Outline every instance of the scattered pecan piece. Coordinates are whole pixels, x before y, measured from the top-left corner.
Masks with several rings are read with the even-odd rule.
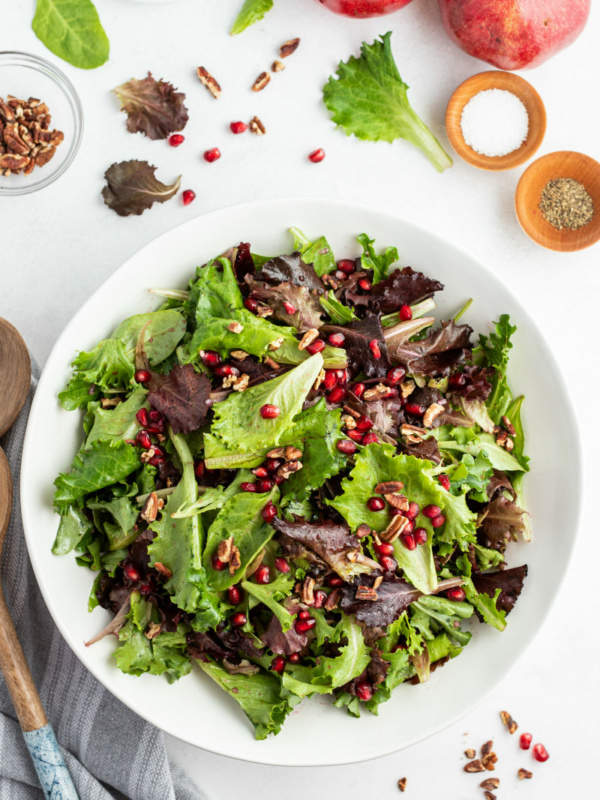
[[[396,515],[392,519],[390,523],[384,531],[379,534],[382,541],[389,543],[391,543],[397,539],[408,523],[408,519],[400,515]]]
[[[364,392],[363,398],[365,402],[369,402],[381,399],[387,396],[389,392],[389,387],[383,384],[379,383],[374,388],[368,389]]]
[[[122,401],[120,397],[112,397],[110,398],[101,398],[100,402],[102,408],[111,408],[115,407],[121,403]]]
[[[161,562],[155,562],[155,567],[158,572],[165,577],[169,579],[172,578],[172,571]]]
[[[467,749],[464,753],[467,758],[470,759],[474,759],[477,752],[473,749]]]
[[[300,43],[300,38],[298,37],[291,40],[286,41],[280,48],[280,54],[281,58],[285,58],[291,55],[295,52],[298,47]]]
[[[404,792],[406,788],[407,783],[407,779],[408,778],[404,777],[398,780],[398,787],[401,792]]]
[[[301,461],[295,460],[297,461],[290,461],[279,467],[275,473],[276,477],[282,478],[285,480],[292,474],[302,469],[303,465]]]
[[[313,390],[317,391],[323,382],[325,378],[326,374],[324,369],[322,368],[319,373],[317,377],[313,386]]]
[[[252,91],[258,92],[262,90],[267,86],[270,81],[270,75],[266,72],[262,72],[256,79],[252,86]]]
[[[222,90],[219,84],[216,80],[204,67],[201,66],[197,68],[197,75],[200,81],[208,90],[215,99],[219,98]]]
[[[497,800],[496,795],[489,791],[484,791],[484,794],[485,800]]]
[[[274,351],[280,348],[283,343],[284,339],[283,336],[280,336],[275,339],[269,343],[268,348],[270,351]]]
[[[499,787],[500,783],[500,778],[488,778],[483,781],[480,785],[481,788],[488,790],[495,790]]]
[[[232,386],[233,390],[239,392],[243,392],[248,387],[249,383],[249,376],[246,374],[242,374],[244,375],[238,376]]]
[[[285,447],[278,447],[271,450],[267,453],[267,457],[275,459],[277,458],[281,458],[285,456]]]
[[[509,713],[503,710],[500,714],[501,719],[503,723],[508,729],[508,730],[511,735],[515,733],[518,729],[518,725]]]
[[[509,419],[506,415],[502,415],[502,422],[505,428],[509,434],[513,436],[516,435],[516,431],[514,427]]]
[[[156,492],[151,492],[148,496],[145,502],[140,515],[142,519],[148,523],[155,521],[158,513],[158,497]]]
[[[508,435],[506,431],[501,431],[498,435],[496,439],[496,444],[501,447],[505,447],[508,439]]]
[[[261,120],[256,116],[255,116],[250,120],[249,127],[251,133],[257,135],[265,135],[266,131],[265,127]]]
[[[295,461],[301,458],[303,454],[301,450],[291,445],[285,446],[284,454],[284,458],[288,461]]]
[[[259,304],[256,310],[256,315],[261,318],[264,318],[272,315],[275,311],[270,307],[263,304]]]
[[[228,324],[228,330],[234,334],[238,334],[242,332],[243,330],[243,324],[237,321],[233,321]]]
[[[423,424],[426,428],[430,428],[433,424],[436,419],[444,412],[444,406],[438,403],[432,403],[427,409],[424,415],[423,420]]]
[[[518,771],[518,776],[519,780],[527,779],[531,779],[533,777],[533,773],[521,767]]]
[[[276,73],[281,71],[285,69],[285,65],[279,60],[275,60],[272,65],[271,70],[272,68],[272,72]]]
[[[375,488],[375,493],[384,495],[390,493],[398,492],[402,490],[404,486],[403,482],[399,481],[390,481],[379,483]]]
[[[357,424],[355,419],[352,415],[348,414],[343,414],[341,417],[341,421],[343,425],[347,430],[351,430],[355,429]]]
[[[369,601],[376,601],[378,598],[377,592],[374,588],[364,585],[359,585],[357,588],[355,598],[356,600]]]
[[[147,629],[145,633],[146,639],[147,637],[150,641],[160,634],[161,630],[161,625],[154,622],[150,622]]]
[[[477,773],[485,771],[485,768],[482,763],[480,759],[476,759],[471,761],[464,766],[464,771],[468,773]]]
[[[383,576],[379,575],[375,580],[372,589],[377,590],[383,581]]]
[[[304,604],[310,606],[314,605],[315,600],[314,595],[315,579],[309,576],[306,576],[303,581],[301,593],[301,599]]]
[[[337,587],[331,591],[324,605],[325,610],[330,611],[334,609],[338,606],[341,595],[341,588]]]
[[[246,351],[240,350],[232,350],[230,354],[235,360],[241,361],[245,360],[248,356],[249,355]]]
[[[318,330],[313,328],[308,330],[303,336],[298,345],[298,350],[303,350],[314,341],[318,338],[319,334]]]
[[[231,555],[229,561],[229,569],[230,575],[234,575],[237,570],[241,567],[241,559],[240,552],[237,546],[233,545],[231,549]]]
[[[489,755],[493,750],[493,740],[489,740],[482,745],[481,750],[481,756],[484,757]]]
[[[224,563],[228,563],[230,561],[233,547],[234,545],[234,540],[233,535],[227,539],[221,540],[218,545],[217,550],[217,556],[220,561]]]
[[[415,382],[411,379],[402,382],[400,386],[402,398],[405,399],[414,391],[415,387]]]
[[[505,447],[508,452],[512,452],[514,449],[514,440],[509,437],[508,437],[505,443]]]
[[[398,509],[402,511],[406,511],[409,507],[409,503],[408,499],[405,495],[393,493],[385,493],[384,496],[385,500],[393,507]]]

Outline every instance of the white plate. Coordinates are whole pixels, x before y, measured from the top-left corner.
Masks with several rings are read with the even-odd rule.
[[[349,763],[381,756],[415,743],[449,725],[474,708],[515,663],[543,623],[566,570],[577,526],[581,480],[580,451],[574,413],[555,360],[524,307],[498,278],[471,257],[429,232],[385,213],[335,201],[305,199],[254,203],[216,211],[189,221],[154,240],[126,262],[83,306],[56,343],[42,376],[32,409],[24,446],[21,493],[26,538],[37,579],[54,620],[76,655],[109,690],[143,717],[169,733],[192,744],[220,754],[275,765],[328,765]],[[465,319],[478,331],[487,331],[501,313],[509,312],[518,329],[508,377],[515,392],[525,394],[524,419],[533,469],[526,483],[527,502],[537,534],[534,543],[509,546],[509,565],[528,563],[531,572],[504,634],[479,624],[471,643],[459,657],[436,672],[425,686],[401,686],[376,717],[366,713],[357,721],[322,698],[306,701],[290,715],[279,735],[258,743],[238,705],[198,670],[171,686],[157,676],[132,677],[119,672],[113,659],[114,641],[110,637],[87,649],[82,642],[101,629],[110,615],[102,609],[86,612],[93,574],[75,565],[73,555],[57,557],[50,554],[58,520],[52,511],[53,479],[68,468],[81,440],[80,415],[61,410],[55,397],[69,378],[69,365],[77,349],[90,349],[126,317],[154,309],[158,301],[145,290],[151,287],[185,287],[196,266],[240,241],[249,241],[260,254],[276,254],[291,250],[290,226],[298,226],[310,237],[326,234],[338,258],[358,255],[354,236],[366,231],[380,246],[398,245],[402,261],[444,282],[448,288],[439,296],[442,314],[452,314],[471,296],[475,300]]]

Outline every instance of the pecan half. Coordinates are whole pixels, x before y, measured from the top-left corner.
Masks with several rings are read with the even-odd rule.
[[[315,600],[314,595],[315,579],[309,576],[306,576],[303,581],[301,593],[301,599],[303,603],[309,606],[314,605]]]
[[[398,787],[401,792],[404,792],[406,788],[407,783],[407,779],[408,778],[404,777],[398,780]]]
[[[42,150],[36,155],[35,159],[36,165],[40,167],[43,166],[51,160],[54,156],[56,151],[55,147],[47,147]]]
[[[341,588],[338,587],[332,590],[329,595],[324,605],[325,610],[330,611],[334,609],[338,606],[341,595]]]
[[[145,502],[140,515],[142,519],[148,523],[150,523],[156,520],[158,512],[158,497],[156,492],[151,492],[148,496]]]
[[[385,500],[393,507],[398,509],[402,511],[406,511],[409,507],[409,503],[408,499],[405,495],[392,493],[385,493],[384,496]]]
[[[298,345],[298,350],[303,350],[314,341],[318,338],[319,334],[318,330],[313,328],[308,330],[303,336]]]
[[[483,781],[480,785],[481,788],[488,790],[495,790],[499,787],[500,783],[500,778],[488,778]]]
[[[263,135],[266,133],[266,129],[264,125],[260,119],[256,115],[249,121],[249,128],[251,133],[257,135]]]
[[[375,493],[384,495],[390,493],[398,492],[402,490],[404,486],[403,482],[399,481],[390,481],[379,483],[375,488]]]
[[[201,66],[197,68],[197,75],[200,81],[208,90],[212,96],[217,100],[220,96],[222,91],[220,86],[216,79],[203,67]]]
[[[270,81],[270,75],[266,72],[262,72],[255,80],[252,86],[252,91],[257,92],[261,91],[267,86]]]
[[[295,52],[298,47],[300,43],[300,38],[298,37],[291,40],[286,41],[280,48],[280,54],[281,58],[285,58],[291,55]]]
[[[19,171],[27,167],[30,162],[30,158],[26,156],[6,153],[0,157],[0,169],[5,170],[10,170]]]
[[[423,419],[423,423],[426,428],[430,428],[433,424],[436,419],[444,412],[444,406],[438,403],[432,403],[427,409],[424,415]]]

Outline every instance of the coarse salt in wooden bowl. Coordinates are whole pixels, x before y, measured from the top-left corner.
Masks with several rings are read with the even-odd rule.
[[[583,249],[592,245],[600,240],[600,163],[588,156],[574,151],[558,151],[544,156],[533,162],[522,175],[516,190],[515,206],[518,219],[523,229],[532,240],[546,248],[562,252],[571,252]],[[592,199],[594,210],[591,220],[583,227],[573,230],[565,228],[559,230],[545,219],[539,206],[542,192],[548,182],[561,178],[571,178],[581,183]]]
[[[546,131],[546,113],[544,104],[539,94],[526,80],[512,73],[500,71],[487,71],[475,75],[463,82],[455,91],[451,97],[446,112],[446,129],[449,140],[457,154],[464,160],[477,168],[492,171],[510,170],[524,163],[535,154],[542,142]],[[487,156],[478,152],[465,142],[461,126],[461,119],[464,107],[476,95],[483,91],[493,89],[505,90],[517,96],[526,108],[529,119],[529,129],[525,140],[520,147],[503,156]]]

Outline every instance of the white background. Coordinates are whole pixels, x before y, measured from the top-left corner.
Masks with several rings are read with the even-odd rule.
[[[96,0],[111,43],[111,61],[92,72],[77,71],[48,54],[29,29],[34,3],[17,4],[0,28],[0,48],[21,50],[48,57],[74,81],[85,110],[85,136],[74,165],[56,184],[34,195],[0,200],[0,313],[20,329],[34,355],[42,365],[62,328],[93,290],[140,246],[179,223],[205,211],[253,199],[286,196],[330,196],[369,204],[429,227],[491,266],[519,295],[548,338],[572,389],[586,452],[587,498],[575,556],[550,618],[523,659],[479,709],[441,734],[408,750],[376,761],[337,768],[272,768],[225,759],[169,739],[170,751],[215,800],[241,796],[245,800],[299,800],[316,795],[329,798],[398,798],[397,778],[408,776],[407,798],[461,800],[482,797],[481,778],[462,773],[463,750],[494,737],[500,760],[495,775],[501,778],[499,796],[549,800],[594,795],[597,783],[600,642],[598,635],[598,413],[599,378],[597,304],[600,288],[600,245],[577,254],[561,255],[540,249],[523,234],[514,216],[513,197],[521,169],[497,174],[478,171],[456,159],[454,167],[440,176],[416,150],[400,140],[393,145],[358,142],[335,130],[320,99],[320,88],[340,60],[358,51],[361,42],[392,29],[395,56],[413,105],[448,149],[443,126],[445,106],[456,85],[487,66],[466,56],[448,40],[440,24],[436,0],[419,0],[390,17],[361,22],[335,17],[311,0],[278,1],[263,22],[234,39],[226,34],[241,0],[182,0],[173,4],[143,5],[117,0]],[[539,154],[569,148],[600,158],[600,113],[598,105],[600,10],[596,2],[587,29],[576,44],[541,67],[524,73],[545,99],[549,130]],[[150,70],[185,91],[191,118],[179,149],[127,133],[112,87]],[[183,174],[182,188],[194,188],[198,199],[185,209],[179,197],[138,217],[120,218],[104,206],[100,194],[105,169],[113,162],[130,158],[149,159],[165,182]],[[549,762],[538,765],[501,726],[497,712],[505,708],[552,753]],[[256,76],[273,61],[282,42],[299,35],[302,45],[262,94],[249,91]],[[230,120],[248,119],[257,113],[267,128],[267,136],[234,136],[227,131]],[[223,86],[223,97],[216,102],[195,79],[195,68],[202,63]],[[201,152],[218,145],[224,157],[213,165],[203,162]],[[319,146],[328,152],[324,163],[312,165],[305,155]],[[521,765],[534,771],[534,780],[518,783],[515,773]],[[306,737],[319,737],[319,731],[307,729]]]

